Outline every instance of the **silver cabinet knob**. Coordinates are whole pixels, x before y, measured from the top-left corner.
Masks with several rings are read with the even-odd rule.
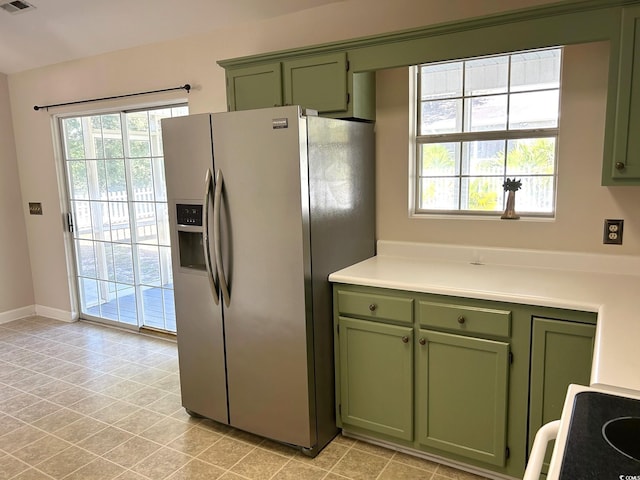
[[[409,342],[409,337],[407,336],[403,336],[401,339],[404,344],[405,342],[405,344]]]
[[[377,309],[377,305],[375,304],[370,304],[369,307],[368,307],[371,312],[373,312]]]
[[[615,168],[618,170],[622,170],[625,169],[625,163],[621,162],[616,162],[615,164]]]
[[[462,315],[457,318],[457,322],[461,325],[465,323],[466,320],[464,316],[463,317]]]
[[[420,338],[419,340],[419,344],[424,346],[425,344],[426,346],[426,339],[424,338]]]

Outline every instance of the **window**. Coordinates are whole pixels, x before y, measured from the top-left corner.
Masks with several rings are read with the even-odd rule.
[[[562,48],[555,48],[421,65],[416,68],[417,76],[415,143],[415,177],[413,208],[415,214],[495,214],[504,210],[506,199],[503,184],[507,178],[521,180],[522,186],[517,195],[517,210],[520,215],[535,216],[554,216],[555,200],[561,64]]]
[[[76,276],[82,317],[176,332],[169,233],[168,212],[161,133],[161,119],[189,114],[187,105],[174,105],[149,110],[123,111],[59,118],[64,165],[67,176],[69,208],[74,222],[72,234],[76,260]]]

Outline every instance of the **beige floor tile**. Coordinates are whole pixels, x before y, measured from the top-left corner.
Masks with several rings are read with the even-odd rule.
[[[54,379],[48,383],[31,390],[30,393],[44,399],[49,399],[54,396],[72,388],[74,386],[70,383],[66,382],[62,380]]]
[[[39,464],[38,469],[56,479],[61,479],[98,458],[91,453],[74,446],[69,448]]]
[[[107,425],[99,421],[89,417],[84,416],[78,420],[56,431],[55,434],[63,439],[73,443],[77,443],[106,428]]]
[[[228,437],[248,443],[253,445],[257,445],[261,444],[264,440],[264,438],[254,434],[241,430],[235,429],[231,429],[227,434]]]
[[[125,379],[121,379],[121,381],[109,387],[103,389],[101,393],[112,397],[119,400],[123,400],[126,397],[133,394],[138,391],[145,387],[144,385]]]
[[[395,480],[399,479],[408,480],[429,480],[433,477],[434,473],[432,472],[416,468],[399,462],[391,461],[377,478],[379,480]]]
[[[83,417],[83,415],[65,408],[62,408],[34,422],[33,425],[47,432],[52,433],[77,421]]]
[[[133,467],[131,470],[155,480],[159,480],[164,479],[171,475],[188,463],[191,459],[191,457],[163,446],[162,448],[153,453],[148,457]]]
[[[170,416],[177,412],[183,408],[181,404],[181,399],[180,395],[169,393],[163,397],[147,405],[145,408],[162,414]]]
[[[0,412],[11,415],[15,414],[15,413],[40,401],[41,401],[41,397],[27,393],[21,393],[1,402],[0,403]]]
[[[216,442],[222,438],[221,435],[209,430],[195,426],[181,435],[166,445],[171,448],[192,456],[197,456]]]
[[[196,459],[191,461],[177,471],[168,478],[168,480],[215,480],[225,473],[224,470],[212,465]]]
[[[10,453],[14,452],[35,441],[45,436],[45,432],[28,425],[27,424],[0,437],[0,450]]]
[[[225,469],[229,469],[256,447],[246,443],[232,439],[233,438],[224,437],[200,454],[198,458],[204,461]]]
[[[267,439],[265,439],[259,444],[259,448],[275,453],[288,458],[293,458],[297,456],[299,452],[299,450],[289,445],[284,444]]]
[[[110,426],[78,443],[78,446],[87,450],[97,455],[101,455],[109,451],[132,438],[133,434],[117,428]]]
[[[24,462],[31,465],[37,465],[72,446],[70,443],[60,439],[51,435],[47,435],[14,452],[13,455]]]
[[[373,454],[389,459],[394,456],[394,451],[374,444],[363,442],[358,440],[353,444],[353,448],[369,453]]]
[[[271,478],[274,480],[322,480],[328,473],[327,471],[295,460],[291,460]]]
[[[63,478],[65,480],[112,480],[125,472],[124,468],[101,458],[99,458],[72,473],[68,476]]]
[[[113,424],[136,412],[140,411],[140,408],[128,403],[116,400],[108,406],[94,412],[90,414],[91,417],[109,424]]]
[[[223,435],[227,434],[233,430],[230,426],[216,422],[212,420],[203,418],[199,419],[188,414],[185,409],[183,409],[172,416],[175,418],[177,418],[192,422],[197,422],[198,426],[212,431],[219,434]]]
[[[136,405],[140,407],[145,407],[151,403],[156,401],[161,398],[167,395],[167,393],[161,390],[152,387],[146,386],[142,386],[144,387],[126,396],[122,400]]]
[[[111,397],[99,394],[93,394],[73,404],[68,406],[69,409],[88,415],[92,414],[94,412],[113,404],[116,400]]]
[[[32,423],[63,408],[61,406],[45,400],[41,400],[12,414],[16,418],[27,423]]]
[[[130,468],[143,460],[161,448],[161,445],[155,443],[145,439],[136,436],[112,449],[108,452],[102,455],[106,459],[111,461],[126,468]]]
[[[433,480],[442,480],[443,478],[449,480],[480,480],[486,477],[476,475],[471,473],[456,469],[455,468],[440,464],[436,471],[436,475],[434,475]]]
[[[219,480],[246,480],[246,477],[241,476],[231,472],[228,472],[219,477]]]
[[[236,473],[252,480],[268,480],[283,467],[288,463],[289,459],[280,455],[258,448],[250,452],[231,468],[232,472]]]
[[[15,418],[15,417],[3,414],[0,414],[0,434],[6,434],[11,432],[25,425],[25,423]]]
[[[115,423],[114,426],[121,428],[135,434],[138,434],[145,430],[146,430],[164,418],[153,412],[143,409],[139,409],[134,413]]]
[[[164,372],[166,376],[148,385],[172,393],[179,392],[180,386],[179,375],[175,374],[167,374],[167,372]]]
[[[357,480],[371,480],[376,479],[389,461],[388,459],[361,451],[356,449],[350,449],[332,470],[335,473]]]
[[[150,386],[159,381],[170,375],[167,371],[161,370],[154,368],[148,368],[142,372],[141,372],[130,377],[129,380],[137,382],[145,385]]]
[[[18,474],[28,469],[29,465],[9,455],[3,454],[5,455],[0,454],[0,480],[7,480],[14,477]]]
[[[51,480],[51,477],[40,472],[30,467],[29,469],[12,478],[11,480]]]
[[[0,403],[8,400],[11,398],[24,393],[24,392],[0,382]]]
[[[327,470],[330,470],[342,459],[349,449],[349,447],[338,443],[333,442],[328,445],[314,458],[310,458],[299,452],[296,456],[296,460],[320,468]]]
[[[174,440],[181,435],[187,432],[195,426],[170,417],[165,417],[159,422],[139,434],[142,437],[164,445]]]
[[[52,396],[49,399],[50,401],[66,407],[67,406],[75,403],[93,394],[91,391],[76,386],[72,386],[72,387],[62,392]]]
[[[148,477],[143,476],[129,470],[127,470],[116,478],[115,480],[149,480]]]

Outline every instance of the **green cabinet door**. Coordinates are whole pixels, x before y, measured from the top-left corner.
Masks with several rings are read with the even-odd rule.
[[[568,387],[571,383],[589,385],[595,332],[595,325],[533,317],[531,367],[529,429],[529,450],[531,449],[536,432],[544,424],[560,418]],[[552,451],[552,444],[549,445],[543,471],[547,472],[549,459]]]
[[[339,112],[345,112],[348,108],[347,62],[346,53],[341,52],[323,55],[319,55],[283,61],[283,75],[284,97],[285,104],[292,105],[301,105],[302,107],[314,109],[320,113]]]
[[[228,107],[229,111],[243,110],[279,106],[283,104],[282,97],[281,64],[277,62],[273,63],[227,70],[226,74]]]
[[[608,100],[607,125],[605,135],[605,156],[603,166],[603,185],[640,185],[640,132],[640,6],[623,8],[619,54],[617,60],[611,62],[613,68],[617,69],[617,92],[614,86],[609,90],[617,95],[610,94]],[[617,54],[613,48],[612,55]]]
[[[504,466],[506,457],[507,418],[509,367],[509,344],[507,343],[426,330],[420,330],[417,347],[418,351],[418,394],[417,398],[418,432],[418,442],[422,445],[453,453],[493,465]]]
[[[340,394],[339,411],[343,425],[352,425],[404,440],[413,440],[413,328],[368,321],[339,317]]]

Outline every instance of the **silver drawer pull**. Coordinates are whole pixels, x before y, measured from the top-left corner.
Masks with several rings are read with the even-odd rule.
[[[377,309],[377,305],[375,304],[370,304],[369,307],[368,307],[371,312],[373,312]]]

